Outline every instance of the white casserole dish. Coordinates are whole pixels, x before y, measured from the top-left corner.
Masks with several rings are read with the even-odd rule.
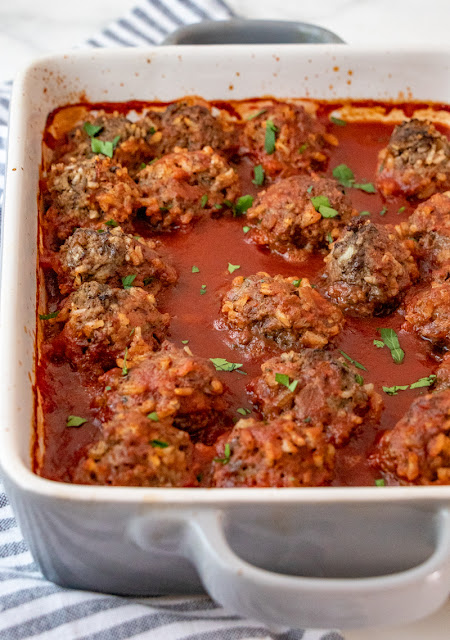
[[[392,51],[325,45],[238,46],[180,47],[77,52],[44,58],[29,67],[16,81],[11,108],[6,197],[4,213],[0,351],[2,358],[0,417],[0,464],[5,484],[26,540],[47,578],[65,586],[123,594],[194,593],[206,588],[213,598],[238,613],[273,625],[347,628],[407,622],[429,614],[443,603],[450,591],[450,487],[390,487],[275,489],[155,489],[78,486],[48,481],[30,471],[30,436],[33,420],[33,401],[36,277],[37,196],[42,134],[47,114],[57,106],[85,99],[95,102],[139,99],[169,101],[187,94],[199,94],[208,99],[232,99],[272,94],[280,97],[409,99],[450,103],[450,50]]]

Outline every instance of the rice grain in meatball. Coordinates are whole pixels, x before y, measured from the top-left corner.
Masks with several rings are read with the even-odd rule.
[[[217,443],[217,456],[213,471],[212,486],[221,487],[287,487],[320,486],[330,484],[333,477],[335,451],[333,446],[326,441],[322,428],[316,425],[300,424],[286,415],[267,423],[250,418],[239,420],[229,435]]]
[[[112,229],[98,230],[79,228],[69,237],[59,251],[56,268],[58,276],[60,291],[65,294],[92,280],[115,287],[129,286],[142,287],[155,294],[163,287],[176,282],[177,274],[174,267],[166,263],[157,250],[158,242],[123,233],[120,226]]]
[[[107,373],[103,379],[106,387],[110,387],[99,400],[104,415],[108,418],[112,412],[122,411],[126,408],[135,408],[143,414],[154,413],[158,419],[168,421],[176,427],[192,433],[213,425],[221,420],[221,414],[227,406],[224,396],[224,386],[217,377],[213,366],[208,360],[192,356],[183,349],[179,349],[166,341],[160,351],[150,354],[130,369],[124,377],[122,369],[115,369]]]
[[[406,413],[391,431],[387,431],[382,437],[375,453],[372,457],[372,462],[392,479],[403,484],[426,485],[434,484],[441,485],[450,485],[450,389],[436,393],[430,393],[417,398]]]
[[[436,345],[446,348],[450,348],[450,283],[432,283],[431,287],[424,289],[409,300],[406,307],[405,320],[405,328],[412,329],[424,338]]]
[[[379,419],[383,402],[371,383],[365,383],[363,377],[364,371],[358,369],[339,353],[314,349],[304,349],[298,352],[286,352],[267,361],[262,366],[262,375],[251,382],[247,387],[253,401],[266,419],[270,420],[288,411],[300,424],[321,425],[329,440],[335,445],[342,445],[346,443],[355,429],[365,421]]]
[[[153,226],[164,229],[188,224],[195,217],[227,208],[239,194],[240,184],[238,175],[234,168],[229,165],[223,157],[213,151],[212,147],[206,147],[200,151],[189,151],[177,148],[174,153],[168,154],[141,170],[137,177],[139,186],[143,193],[142,204]]]
[[[112,420],[103,425],[103,438],[90,447],[74,469],[72,481],[77,483],[119,486],[166,487],[183,487],[197,484],[195,473],[196,469],[194,462],[194,447],[188,434],[162,422],[156,422],[136,410],[117,413]]]
[[[154,296],[139,288],[119,289],[93,281],[83,284],[75,291],[68,296],[54,322],[58,324],[63,324],[61,332],[55,339],[54,346],[56,352],[62,352],[70,362],[89,375],[98,375],[114,366],[117,358],[136,341],[144,341],[149,350],[159,347],[167,331],[170,319],[168,314],[161,314],[155,306]]]
[[[241,153],[248,156],[255,165],[262,165],[267,176],[274,177],[284,172],[313,171],[324,169],[328,162],[329,156],[328,149],[338,144],[337,139],[332,135],[327,133],[325,127],[314,117],[307,112],[303,106],[279,102],[265,108],[246,122],[243,131],[241,141]]]
[[[245,278],[240,276],[233,280],[231,289],[225,294],[222,303],[222,312],[225,324],[230,330],[230,338],[233,343],[246,348],[253,355],[259,354],[271,343],[283,349],[289,349],[297,347],[323,347],[340,332],[343,325],[343,316],[338,308],[324,299],[309,283],[308,279],[283,278],[280,274],[273,277],[263,272]]]
[[[251,237],[258,244],[268,246],[270,249],[297,259],[304,257],[315,251],[327,248],[331,242],[337,238],[341,230],[357,213],[353,208],[351,202],[334,179],[323,178],[313,174],[308,176],[298,175],[280,180],[258,195],[253,205],[247,212],[247,219],[251,228]],[[326,203],[325,208],[320,205],[321,202]]]
[[[381,225],[359,219],[349,224],[340,239],[333,244],[330,254],[325,257],[327,285],[327,296],[347,314],[357,316],[384,315],[393,311],[400,303],[407,290],[418,277],[418,271],[414,258],[404,242],[400,238],[393,227]]]
[[[411,119],[395,127],[387,147],[379,152],[376,183],[378,188],[385,196],[400,195],[422,199],[428,198],[436,192],[450,189],[450,143],[447,137],[439,132],[432,123],[425,120]]]

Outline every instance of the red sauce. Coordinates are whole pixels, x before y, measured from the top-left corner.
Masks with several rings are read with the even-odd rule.
[[[216,372],[230,391],[230,413],[237,419],[236,409],[240,407],[252,408],[244,388],[252,377],[259,375],[261,360],[248,360],[239,348],[232,349],[226,342],[227,333],[216,328],[215,321],[219,318],[221,297],[236,275],[246,276],[261,271],[286,276],[307,277],[320,288],[323,256],[314,256],[306,263],[289,262],[252,244],[243,230],[245,217],[237,218],[201,219],[190,229],[163,234],[161,240],[179,274],[179,282],[162,296],[159,308],[171,316],[169,339],[179,347],[187,339],[193,354],[207,358],[222,357],[231,362],[241,362],[246,375],[235,372]],[[392,428],[419,394],[425,393],[426,389],[407,390],[390,397],[381,387],[412,383],[436,370],[438,359],[427,342],[401,329],[403,319],[401,309],[387,317],[364,319],[348,318],[342,332],[335,342],[337,347],[365,366],[368,372],[361,372],[366,382],[373,382],[385,402],[380,424],[364,423],[355,434],[350,443],[337,451],[336,485],[372,485],[379,474],[370,467],[367,460],[376,439],[383,430]],[[97,392],[96,385],[82,386],[79,374],[72,371],[67,363],[56,364],[44,361],[37,370],[37,385],[44,399],[45,428],[45,455],[40,474],[50,479],[67,480],[67,471],[78,459],[81,448],[98,438],[101,430],[91,403]],[[339,145],[333,152],[326,176],[341,162],[352,168],[357,182],[373,181],[378,151],[388,143],[393,125],[365,122],[344,126],[331,125],[330,130],[339,138]],[[373,222],[396,224],[408,218],[415,207],[402,198],[393,198],[386,202],[377,195],[350,188],[347,192],[358,211],[369,211]],[[401,365],[395,364],[387,347],[380,349],[373,345],[379,327],[392,327],[397,333],[406,357]],[[50,312],[60,300],[52,271],[44,270]],[[251,165],[243,161],[239,169],[244,182],[243,193],[255,194],[257,189],[251,182]],[[66,428],[66,420],[70,413],[88,418],[88,422],[80,428]],[[101,105],[102,109],[125,111],[142,108],[143,102],[123,105]],[[142,237],[155,235],[145,220],[136,220],[135,229]],[[319,117],[325,120],[336,105],[323,103],[319,109]],[[383,105],[388,109],[394,106],[402,108],[409,114],[422,105]],[[234,114],[236,103],[220,103],[216,104]],[[203,440],[210,444],[219,433],[208,433]],[[241,266],[233,275],[228,272],[228,263]],[[56,145],[47,131],[44,138],[52,149]],[[201,285],[206,285],[206,294],[200,295]],[[264,360],[278,351],[274,349],[264,356]],[[192,273],[193,264],[199,268],[199,273]],[[49,118],[48,126],[53,122],[55,111]],[[81,105],[97,109],[100,105]]]

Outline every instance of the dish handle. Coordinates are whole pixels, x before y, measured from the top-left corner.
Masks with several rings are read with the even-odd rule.
[[[435,515],[437,527],[434,550],[425,561],[410,569],[382,576],[362,578],[322,578],[300,577],[272,572],[255,566],[240,558],[231,547],[225,535],[225,514],[220,511],[210,511],[194,514],[188,520],[181,545],[183,555],[192,560],[206,589],[212,598],[229,610],[271,625],[280,625],[284,627],[349,628],[405,623],[426,616],[443,604],[450,592],[450,511],[441,508]]]

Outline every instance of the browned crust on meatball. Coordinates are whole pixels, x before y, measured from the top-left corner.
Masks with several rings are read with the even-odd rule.
[[[59,240],[64,240],[78,227],[101,228],[109,219],[118,223],[127,221],[140,205],[140,190],[128,174],[128,170],[105,157],[96,156],[90,159],[81,159],[67,165],[60,163],[52,165],[47,180],[48,193],[46,197],[48,208],[43,219],[44,229],[50,232],[56,230],[56,235]]]
[[[149,354],[134,366],[130,368],[124,377],[122,369],[115,369],[107,373],[103,378],[106,387],[111,387],[97,400],[102,409],[102,414],[107,418],[113,413],[129,408],[135,408],[143,414],[155,412],[160,420],[168,421],[176,427],[191,432],[195,432],[217,423],[222,419],[220,414],[228,407],[224,396],[225,388],[216,376],[214,368],[208,360],[194,356],[166,341],[159,352]]]
[[[311,252],[326,249],[339,235],[340,230],[357,214],[350,201],[335,180],[312,175],[298,175],[280,180],[258,195],[254,204],[247,212],[247,219],[252,228],[251,237],[256,243],[267,246],[272,250],[294,259],[307,258]],[[331,207],[339,214],[328,218],[322,216],[313,204],[311,199],[318,196],[327,196]]]
[[[425,120],[411,119],[395,127],[387,147],[379,152],[376,183],[378,188],[384,196],[401,195],[423,199],[428,198],[436,192],[450,189],[450,143],[446,136],[437,131],[433,124]]]
[[[352,222],[346,229],[340,239],[333,244],[329,255],[325,257],[327,286],[326,295],[347,314],[358,316],[383,315],[390,313],[399,305],[407,290],[418,277],[418,270],[413,255],[391,225],[384,226],[360,219]]]
[[[210,146],[200,151],[189,151],[177,148],[174,153],[168,154],[140,171],[137,177],[138,184],[143,194],[141,202],[152,225],[161,229],[186,225],[196,217],[213,212],[217,212],[217,207],[228,207],[224,201],[233,202],[240,192],[240,181],[237,173],[222,156],[214,152]]]
[[[372,463],[401,484],[431,485],[430,484],[446,485],[450,484],[450,389],[436,393],[427,394],[416,399],[407,412],[391,431],[386,432],[381,438],[376,452],[372,457]]]
[[[322,428],[317,425],[300,424],[286,415],[267,423],[250,418],[240,420],[227,437],[220,440],[217,445],[217,457],[213,469],[212,486],[221,487],[294,487],[327,485],[332,481],[335,455],[334,447],[326,441]]]
[[[338,142],[335,136],[327,133],[324,126],[301,106],[284,103],[277,103],[266,108],[259,114],[246,122],[242,132],[241,141],[241,153],[250,157],[254,164],[262,164],[267,176],[273,177],[286,172],[320,170],[326,167],[329,158],[328,149],[332,146],[336,146]],[[272,154],[268,154],[265,149],[266,128],[268,120],[276,127],[275,138],[275,149]]]
[[[405,329],[412,329],[424,338],[439,346],[449,348],[450,346],[450,283],[432,283],[431,287],[424,289],[409,300],[406,306],[405,321]]]
[[[68,296],[56,318],[52,322],[63,327],[60,333],[55,339],[53,345],[56,353],[61,352],[79,370],[92,376],[99,375],[104,371],[114,366],[116,359],[135,343],[143,341],[149,350],[159,348],[166,334],[170,319],[168,314],[161,314],[155,306],[154,296],[139,288],[119,289],[93,281],[81,285],[78,289]]]
[[[274,343],[283,349],[298,347],[323,347],[340,332],[343,325],[343,316],[339,309],[327,301],[311,286],[306,278],[301,279],[298,287],[294,285],[295,278],[284,278],[280,275],[272,277],[262,271],[254,275],[247,277],[240,276],[234,279],[231,288],[223,298],[221,311],[224,316],[225,325],[229,327],[231,341],[245,348],[254,356],[263,351],[267,344]]]
[[[320,350],[305,349],[300,352],[286,352],[267,361],[262,365],[262,375],[251,382],[247,388],[253,401],[266,419],[272,419],[286,412],[291,412],[294,420],[311,425],[321,425],[328,438],[334,445],[339,446],[347,443],[351,435],[358,426],[369,420],[375,421],[379,419],[382,407],[382,400],[372,383],[365,384],[362,376],[364,372],[359,370],[339,353]],[[289,387],[277,381],[277,374],[283,374],[289,378]]]
[[[71,479],[74,483],[118,486],[167,487],[183,487],[196,485],[196,466],[194,462],[194,447],[188,434],[162,422],[155,422],[134,409],[116,414],[112,420],[103,425],[103,438],[90,446],[75,468]]]
[[[94,281],[114,287],[122,287],[124,278],[129,278],[133,287],[145,287],[147,291],[157,295],[161,288],[177,281],[177,273],[173,266],[168,265],[156,249],[160,244],[155,241],[123,233],[121,227],[98,230],[79,228],[67,239],[57,255],[55,269],[58,274],[58,280],[61,293],[66,294],[80,286],[85,282]]]

